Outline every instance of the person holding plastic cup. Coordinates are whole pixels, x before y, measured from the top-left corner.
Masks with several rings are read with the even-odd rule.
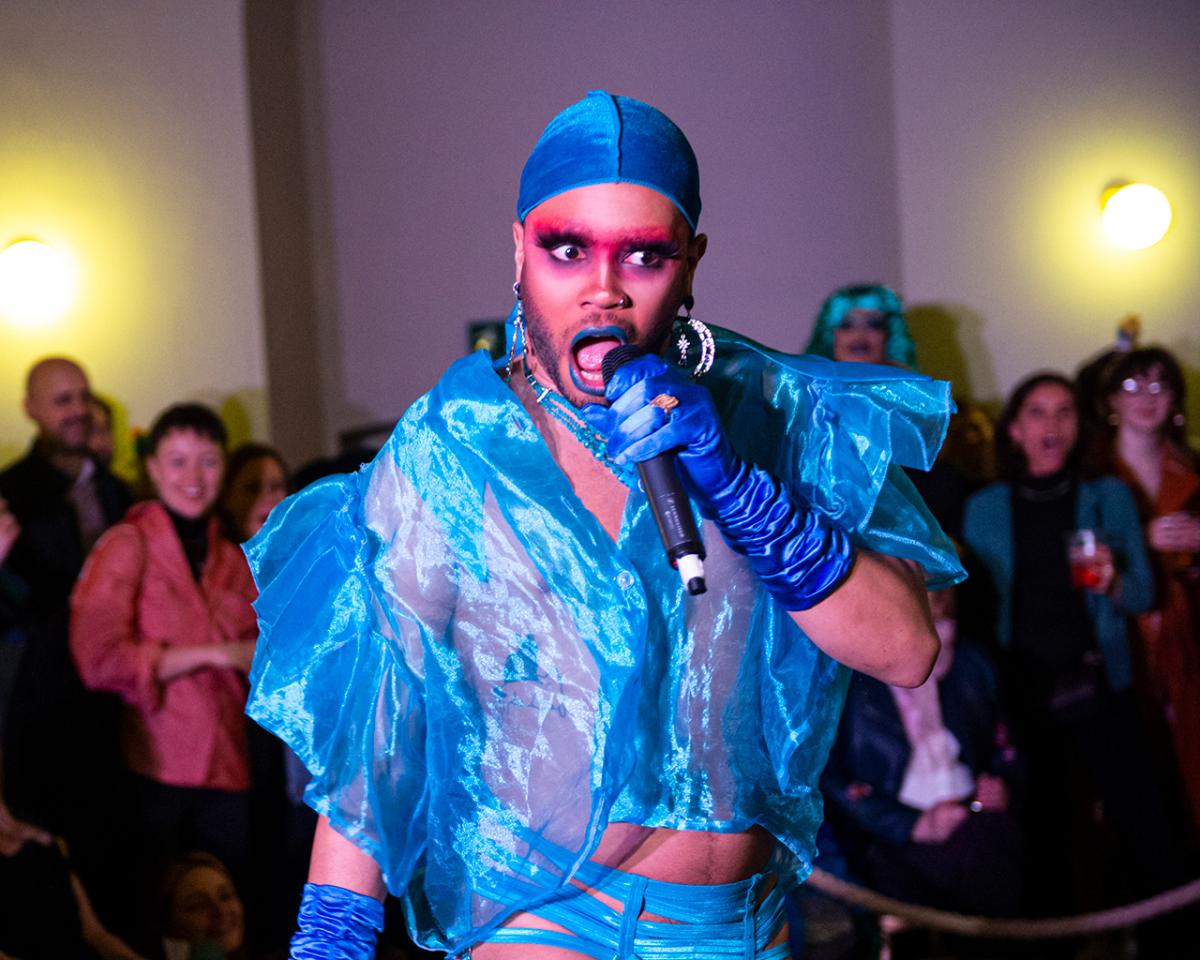
[[[1159,892],[1175,878],[1173,843],[1162,792],[1144,752],[1140,721],[1131,695],[1132,667],[1125,618],[1148,610],[1153,601],[1152,575],[1133,497],[1124,483],[1112,476],[1087,477],[1080,465],[1079,408],[1072,382],[1060,374],[1047,372],[1028,377],[1013,392],[996,428],[996,461],[1001,479],[967,500],[963,535],[995,604],[996,642],[1003,654],[1013,721],[1029,762],[1030,786],[1026,810],[1030,844],[1028,885],[1034,910],[1065,913],[1089,905],[1071,897],[1071,866],[1084,864],[1095,841],[1095,821],[1083,812],[1101,808],[1106,827],[1118,836],[1122,852],[1112,880],[1129,885],[1126,896]]]

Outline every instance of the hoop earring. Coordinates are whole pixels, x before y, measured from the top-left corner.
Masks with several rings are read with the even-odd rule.
[[[521,284],[515,281],[512,287],[516,303],[516,313],[513,323],[513,330],[508,359],[506,364],[504,378],[506,382],[510,380],[513,367],[515,363],[517,346],[518,341],[524,342],[524,322],[523,303],[521,295]]]
[[[716,354],[715,339],[708,326],[691,315],[694,300],[689,294],[682,302],[686,315],[676,317],[672,333],[678,353],[678,365],[685,367],[689,367],[689,355],[695,349],[700,357],[690,372],[692,379],[699,379],[711,370]]]

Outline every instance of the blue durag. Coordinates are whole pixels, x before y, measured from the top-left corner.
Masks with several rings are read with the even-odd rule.
[[[587,96],[559,113],[544,130],[522,170],[517,208],[518,219],[523,222],[529,211],[546,200],[571,189],[601,183],[630,183],[645,186],[669,198],[695,231],[701,208],[698,165],[692,147],[680,129],[662,112],[644,102],[594,89]]]
[[[632,183],[653,189],[673,201],[694,232],[701,210],[698,166],[693,149],[682,131],[664,113],[641,101],[595,89],[550,120],[522,169],[517,207],[517,218],[523,223],[530,210],[554,196],[575,188],[604,183]],[[506,346],[512,347],[514,311],[506,326]],[[524,343],[516,344],[516,353],[522,352]]]

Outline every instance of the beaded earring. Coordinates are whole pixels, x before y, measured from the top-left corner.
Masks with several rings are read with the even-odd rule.
[[[714,362],[716,350],[714,337],[708,326],[691,315],[694,300],[690,295],[684,298],[683,304],[685,316],[676,316],[672,334],[678,353],[678,365],[685,367],[690,366],[689,357],[694,349],[698,354],[698,360],[690,372],[692,379],[699,379],[709,372]]]
[[[508,359],[505,369],[504,380],[508,381],[511,377],[512,370],[516,359],[517,341],[524,342],[524,321],[523,304],[521,296],[521,286],[519,282],[512,284],[513,293],[516,299],[516,313],[513,325],[513,330]]]

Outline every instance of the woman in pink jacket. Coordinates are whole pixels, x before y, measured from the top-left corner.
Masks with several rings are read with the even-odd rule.
[[[171,407],[158,418],[150,433],[146,467],[157,497],[136,505],[95,546],[72,593],[71,650],[81,678],[90,689],[114,692],[123,700],[122,755],[133,784],[131,793],[135,827],[142,840],[144,881],[152,884],[162,866],[191,849],[208,850],[241,875],[249,843],[250,777],[244,708],[257,628],[252,604],[257,592],[241,550],[221,536],[212,509],[220,490],[226,435],[218,416],[205,406],[188,404]]]

